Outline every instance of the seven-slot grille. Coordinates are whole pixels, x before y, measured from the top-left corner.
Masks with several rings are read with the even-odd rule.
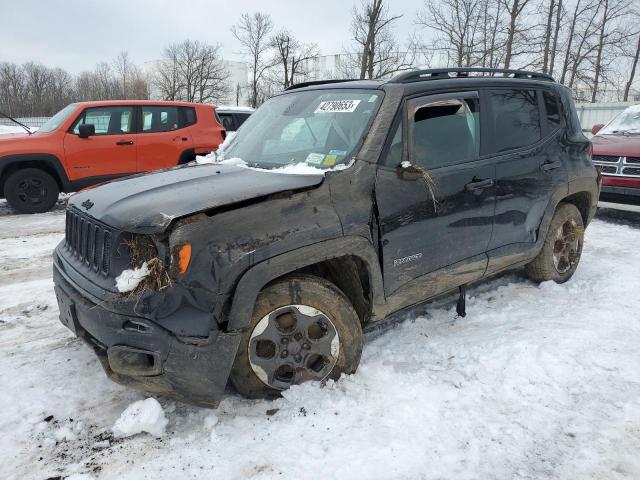
[[[634,157],[595,155],[593,157],[593,163],[598,166],[599,166],[603,174],[613,176],[636,177],[640,177],[640,157]]]
[[[112,232],[100,224],[87,217],[72,210],[67,210],[66,217],[65,239],[68,247],[80,261],[105,275],[109,275],[112,236]]]

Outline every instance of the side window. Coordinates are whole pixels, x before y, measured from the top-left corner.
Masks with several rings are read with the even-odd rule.
[[[72,128],[72,133],[79,134],[79,126],[85,124],[93,124],[95,128],[95,135],[116,135],[126,133],[131,133],[133,129],[133,107],[114,106],[112,107],[103,107],[87,108],[76,121]]]
[[[175,130],[179,128],[178,115],[178,107],[172,106],[142,106],[142,133],[165,132]]]
[[[543,102],[545,107],[547,122],[550,130],[554,130],[556,128],[560,126],[560,114],[559,103],[556,95],[552,93],[547,91],[543,91]]]
[[[539,141],[542,135],[539,109],[535,90],[495,90],[490,92],[489,96],[493,113],[493,117],[495,137],[495,152],[501,152],[531,145]]]
[[[233,131],[235,130],[233,122],[233,118],[232,114],[228,113],[218,113],[221,122],[223,127],[228,131]]]
[[[184,124],[182,126],[186,127],[192,125],[196,123],[196,116],[195,109],[190,107],[181,107],[181,109],[183,116],[183,120]]]
[[[402,123],[403,122],[399,121],[396,126],[387,151],[385,156],[381,164],[393,167],[397,167],[400,163],[402,159],[403,133]]]
[[[238,127],[238,128],[248,119],[250,115],[249,114],[239,113],[238,113],[234,116],[236,116],[236,120]]]
[[[431,169],[463,163],[477,159],[479,155],[479,101],[475,98],[451,98],[422,103],[414,103],[410,112],[411,125],[410,136],[411,160],[427,169]]]

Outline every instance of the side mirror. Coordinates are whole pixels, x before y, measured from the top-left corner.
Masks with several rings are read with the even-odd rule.
[[[423,175],[421,170],[415,167],[408,162],[403,162],[398,165],[396,170],[398,177],[403,180],[414,181],[420,179]]]
[[[604,124],[596,124],[592,127],[591,132],[594,136],[595,135],[604,127]]]
[[[81,124],[83,125],[79,125],[79,135],[78,133],[79,138],[88,138],[91,136],[95,135],[95,125],[91,124]]]

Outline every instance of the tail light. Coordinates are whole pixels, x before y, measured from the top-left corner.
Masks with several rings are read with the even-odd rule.
[[[589,158],[592,162],[593,158],[593,145],[590,141],[589,143],[589,147],[588,152]]]

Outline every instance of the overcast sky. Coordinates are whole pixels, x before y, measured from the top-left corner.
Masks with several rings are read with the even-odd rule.
[[[21,63],[32,60],[41,62],[49,66],[60,66],[73,73],[92,68],[100,61],[112,61],[120,51],[127,50],[134,61],[139,64],[159,58],[164,47],[171,43],[189,38],[222,45],[224,58],[238,60],[239,45],[230,32],[230,28],[243,12],[261,11],[270,14],[277,28],[286,27],[304,42],[317,42],[323,54],[339,53],[349,45],[350,12],[355,0],[228,0],[222,1],[190,0],[106,0],[98,2],[91,0],[0,0],[0,60]],[[398,37],[404,41],[414,28],[413,22],[416,9],[422,6],[421,0],[389,0],[392,14],[403,14],[396,27]]]

